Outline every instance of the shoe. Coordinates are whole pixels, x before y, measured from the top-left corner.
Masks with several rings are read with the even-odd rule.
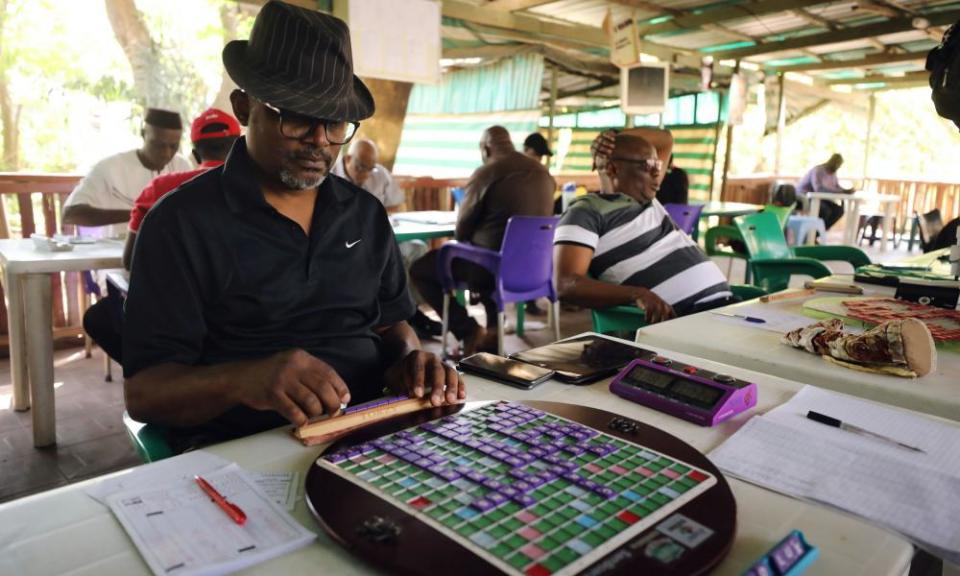
[[[414,329],[420,339],[428,339],[441,336],[442,328],[442,323],[433,320],[428,317],[421,311],[417,310],[413,317],[408,320],[408,324]]]

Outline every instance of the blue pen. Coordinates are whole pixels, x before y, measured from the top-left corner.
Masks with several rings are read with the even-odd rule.
[[[718,315],[742,319],[747,322],[761,324],[766,322],[766,320],[762,318],[745,315],[723,312],[719,312],[715,311],[711,313]]]

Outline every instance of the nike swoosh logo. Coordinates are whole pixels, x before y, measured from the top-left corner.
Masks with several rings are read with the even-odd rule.
[[[357,244],[362,241],[362,238],[352,242],[345,242],[345,245],[347,249],[351,248]]]

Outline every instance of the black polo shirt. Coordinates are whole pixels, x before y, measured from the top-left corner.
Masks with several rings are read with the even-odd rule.
[[[330,364],[349,386],[353,400],[375,397],[383,387],[380,340],[373,329],[408,319],[414,312],[399,251],[385,209],[372,195],[341,178],[329,174],[320,187],[309,234],[266,202],[255,177],[254,167],[242,137],[234,146],[224,166],[203,173],[160,200],[147,215],[137,237],[123,332],[123,365],[126,378],[157,364],[209,365],[260,358],[292,348],[302,348]],[[220,418],[235,426],[253,425],[250,431],[284,423],[278,413],[260,413],[241,406]]]

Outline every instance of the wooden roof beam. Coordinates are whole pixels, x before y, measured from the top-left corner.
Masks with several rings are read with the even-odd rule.
[[[509,12],[520,11],[555,2],[557,0],[490,0],[484,7],[505,12]]]
[[[780,66],[768,66],[767,69],[785,72],[804,72],[838,70],[856,68],[861,68],[888,64],[908,62],[921,62],[925,60],[926,52],[915,52],[913,53],[883,53],[870,55],[860,59],[842,60],[826,60],[821,62]]]
[[[542,20],[531,15],[516,14],[486,9],[453,0],[442,0],[442,15],[448,17],[489,27],[508,30],[532,36],[534,40],[554,39],[584,46],[609,48],[609,41],[606,35],[601,29],[572,23],[568,24]],[[644,52],[666,61],[686,66],[700,67],[700,56],[684,51],[650,42],[644,40],[642,48]]]
[[[639,32],[641,36],[646,36],[678,31],[686,31],[696,29],[704,25],[735,19],[759,16],[822,4],[826,0],[755,0],[703,10],[698,12],[689,11],[681,14],[670,20],[653,24],[639,26]]]
[[[848,78],[825,80],[823,83],[830,86],[837,85],[846,85],[865,84],[878,82],[882,82],[886,84],[910,84],[920,82],[925,83],[929,82],[930,73],[926,71],[909,72],[901,76],[892,76],[880,74],[875,74],[857,78]]]
[[[822,33],[795,37],[776,42],[770,42],[761,45],[714,52],[710,55],[718,59],[735,59],[774,52],[786,51],[863,39],[883,35],[915,30],[911,18],[905,17],[886,21]],[[922,16],[933,26],[951,24],[960,19],[960,10],[952,10]]]

